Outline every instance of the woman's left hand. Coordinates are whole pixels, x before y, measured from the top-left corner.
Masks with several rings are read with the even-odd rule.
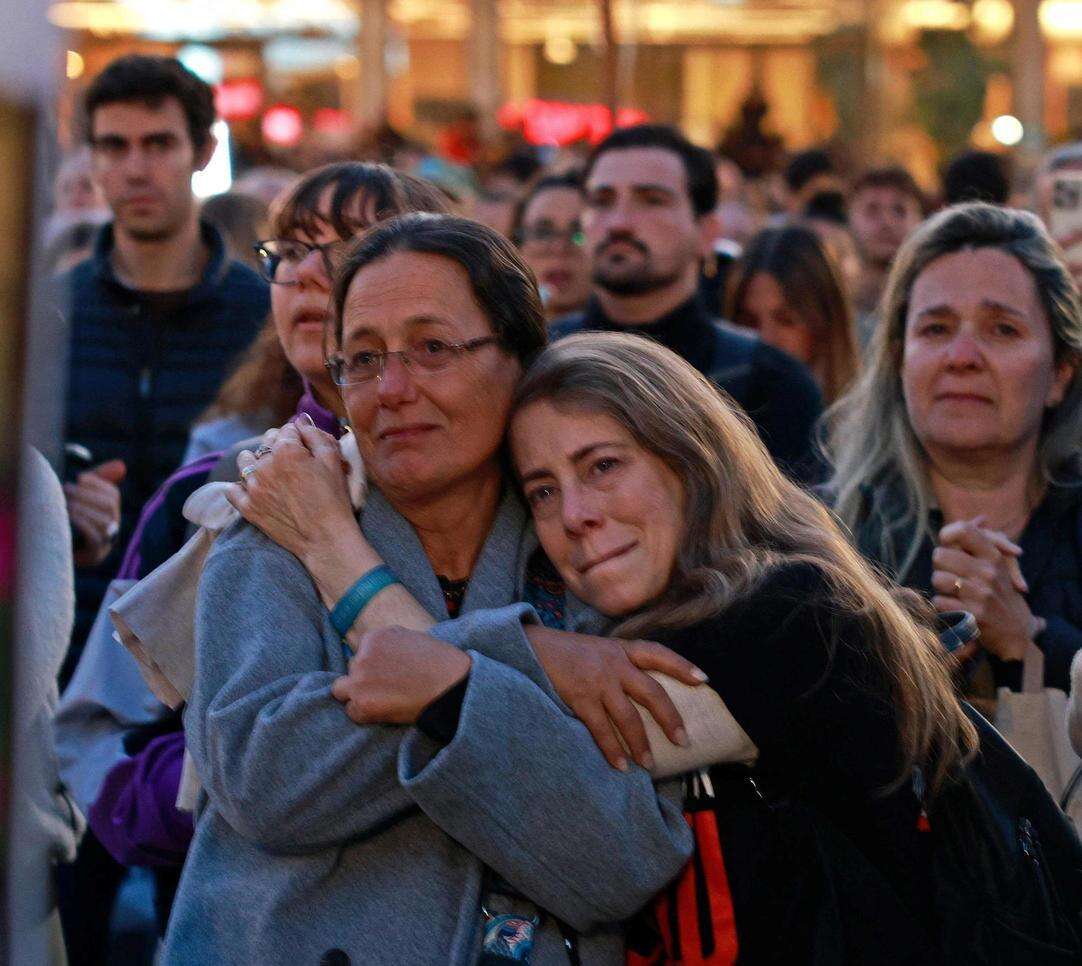
[[[242,482],[231,486],[227,498],[244,518],[304,562],[311,550],[329,551],[338,535],[357,530],[340,449],[334,438],[312,426],[298,422],[284,426],[274,434],[270,452],[258,457],[246,449],[238,455],[238,469],[247,473]]]
[[[471,659],[467,654],[448,644],[421,632],[395,627],[369,631],[363,635],[346,674],[334,681],[332,695],[345,705],[346,714],[356,723],[413,724],[429,703],[469,674]]]
[[[939,544],[933,552],[932,584],[937,593],[932,602],[939,611],[963,610],[971,612],[977,620],[980,633],[978,641],[981,647],[1003,660],[1022,660],[1027,648],[1043,625],[1041,619],[1033,615],[1024,596],[1028,588],[1018,566],[1019,548],[1002,534],[986,529],[979,519],[948,524],[939,533]]]

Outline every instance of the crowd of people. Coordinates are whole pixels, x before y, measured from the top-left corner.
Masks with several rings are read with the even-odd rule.
[[[42,749],[40,856],[55,865],[55,895],[28,912],[67,962],[407,964],[1067,963],[1082,957],[1082,848],[1068,817],[1082,749],[1082,634],[1082,275],[1047,229],[1051,181],[1082,163],[1077,145],[1049,155],[1027,212],[1000,157],[971,151],[952,162],[934,199],[900,166],[849,174],[823,149],[791,156],[774,195],[751,187],[738,167],[658,123],[617,129],[583,153],[496,166],[474,197],[421,155],[399,149],[398,164],[344,159],[300,173],[261,171],[201,204],[190,183],[214,150],[212,90],[171,58],[126,55],[88,85],[85,145],[63,165],[46,242],[58,304],[70,322],[63,489],[37,459],[39,539],[62,550],[33,577],[56,606],[24,628],[41,661],[37,737]],[[152,870],[156,932],[146,949],[120,949],[113,907],[131,868]]]

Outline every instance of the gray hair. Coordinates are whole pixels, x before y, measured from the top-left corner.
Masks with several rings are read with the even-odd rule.
[[[932,534],[927,523],[932,502],[924,452],[909,422],[902,386],[901,362],[910,295],[918,276],[937,258],[962,250],[995,248],[1015,257],[1030,274],[1051,329],[1056,363],[1082,359],[1082,308],[1076,286],[1058,249],[1037,217],[1027,212],[980,203],[953,206],[928,219],[901,247],[888,278],[865,371],[852,391],[830,408],[825,417],[827,449],[834,471],[828,487],[837,515],[853,531],[864,513],[869,487],[895,486],[904,497],[894,514],[883,517],[878,549],[880,559],[902,579],[915,559],[925,536]],[[1082,379],[1076,371],[1059,406],[1045,414],[1038,444],[1038,470],[1046,483],[1064,482],[1082,454]],[[909,534],[908,546],[896,560],[893,536]]]

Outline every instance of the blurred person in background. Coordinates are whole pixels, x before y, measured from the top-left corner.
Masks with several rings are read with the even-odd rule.
[[[575,172],[541,178],[518,205],[512,224],[512,237],[538,282],[546,319],[550,323],[584,308],[590,296],[590,265],[584,250],[585,239],[582,230],[581,220],[584,204],[584,195],[581,176]]]
[[[54,182],[53,211],[46,220],[42,230],[42,240],[46,269],[51,275],[64,272],[89,255],[95,230],[110,218],[110,212],[100,189],[93,179],[91,156],[88,148],[84,144],[64,157],[59,166]]]
[[[713,157],[670,126],[644,125],[616,130],[596,147],[585,171],[586,205],[583,220],[587,249],[593,265],[593,296],[585,311],[553,328],[556,337],[578,331],[628,331],[651,337],[681,355],[746,408],[774,459],[793,473],[807,462],[812,451],[812,428],[821,408],[820,392],[804,365],[755,337],[718,323],[698,293],[702,266],[716,238],[717,181]]]
[[[840,193],[844,191],[844,185],[828,152],[821,149],[811,149],[796,154],[791,157],[784,170],[784,179],[787,193],[786,208],[790,215],[797,216],[804,214],[808,203],[818,195],[826,193]]]
[[[95,221],[75,221],[62,228],[54,234],[46,246],[43,258],[46,273],[51,276],[63,274],[92,255],[100,223]]]
[[[113,221],[100,229],[92,257],[73,268],[56,286],[71,332],[64,439],[89,454],[90,468],[79,471],[68,464],[65,494],[76,537],[76,624],[61,680],[69,680],[103,596],[120,560],[114,548],[127,542],[140,509],[181,460],[191,422],[214,396],[227,372],[261,327],[269,307],[267,285],[252,270],[228,258],[220,232],[199,218],[190,178],[208,163],[216,144],[210,129],[215,119],[212,89],[174,59],[130,54],[112,62],[89,84],[84,101],[94,177],[112,211]],[[76,964],[105,962],[109,912],[119,877],[95,838],[87,836],[76,864],[61,868],[60,895],[69,955]]]
[[[54,184],[54,211],[55,215],[89,217],[100,222],[109,218],[109,210],[101,190],[94,179],[91,152],[85,144],[74,150],[64,158],[59,167]]]
[[[845,196],[840,192],[823,192],[810,199],[804,209],[799,222],[812,229],[823,243],[835,265],[839,267],[845,286],[846,296],[852,307],[860,283],[862,264],[853,234],[849,226],[848,213]]]
[[[229,258],[218,230],[201,220],[190,183],[192,174],[206,166],[216,144],[210,130],[215,118],[211,88],[173,59],[133,55],[114,61],[89,85],[85,103],[94,174],[114,215],[98,236],[92,256],[59,281],[59,289],[69,300],[71,336],[65,440],[84,446],[106,472],[85,473],[68,487],[69,511],[82,539],[77,549],[77,620],[65,675],[70,674],[106,586],[119,562],[111,548],[129,537],[136,514],[162,480],[180,463],[191,422],[213,397],[229,368],[258,332],[269,308],[267,287],[253,271]],[[120,488],[120,519],[107,515],[101,479]]]
[[[861,277],[855,296],[858,332],[862,345],[868,344],[876,324],[876,311],[893,260],[902,244],[921,222],[925,209],[925,200],[922,192],[910,174],[901,167],[886,167],[869,170],[857,179],[851,189],[849,199],[849,221],[861,259]]]
[[[1082,286],[1082,140],[1060,147],[1048,153],[1043,160],[1039,169],[1035,188],[1037,212],[1044,222],[1053,238],[1066,255],[1068,267],[1077,284]],[[1074,204],[1064,210],[1054,204],[1057,181],[1064,181],[1079,185],[1078,194],[1067,192]],[[1067,225],[1061,227],[1062,211],[1072,212],[1074,217],[1067,216]]]
[[[235,190],[231,190],[207,198],[203,201],[200,211],[201,217],[217,227],[224,239],[230,257],[246,264],[255,271],[259,271],[259,260],[255,250],[257,242],[265,236],[270,206],[260,198]]]
[[[257,198],[269,206],[295,184],[301,175],[289,168],[264,165],[248,169],[233,181],[231,191]]]
[[[973,645],[989,657],[996,685],[1020,690],[1022,659],[1032,643],[1044,654],[1044,685],[1069,690],[1068,667],[1082,645],[1082,448],[1082,313],[1078,291],[1049,236],[1034,215],[977,202],[942,210],[918,230],[900,250],[883,300],[884,314],[862,379],[830,415],[829,451],[835,470],[827,489],[837,515],[854,535],[859,548],[900,582],[931,597],[939,611],[964,610],[975,615],[981,636]]]
[[[756,330],[763,341],[782,350],[805,364],[819,385],[825,403],[831,404],[844,393],[858,372],[859,360],[852,314],[838,269],[814,232],[806,226],[789,226],[765,230],[753,239],[736,267],[731,286],[726,317],[736,323]]]
[[[532,181],[541,172],[541,164],[534,149],[523,144],[514,148],[501,160],[482,173],[479,188],[470,206],[469,217],[497,231],[506,237],[511,238],[516,208]]]
[[[991,152],[975,150],[966,150],[953,157],[945,169],[943,176],[943,203],[948,206],[971,201],[983,201],[991,204],[1006,205],[1009,201],[1011,193],[1011,180],[1008,160],[1003,156]]]

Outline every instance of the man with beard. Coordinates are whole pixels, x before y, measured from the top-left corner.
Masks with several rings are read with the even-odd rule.
[[[93,255],[57,280],[57,291],[70,321],[71,346],[68,363],[65,436],[69,454],[81,447],[91,455],[91,467],[66,466],[66,496],[75,542],[76,622],[61,682],[71,676],[107,586],[118,567],[119,548],[126,545],[140,509],[181,461],[191,424],[215,396],[223,378],[257,333],[269,312],[268,286],[250,269],[228,258],[220,233],[200,218],[191,186],[192,174],[207,165],[216,145],[211,130],[215,115],[212,89],[173,58],[132,55],[113,61],[90,85],[85,96],[85,118],[93,175],[114,218],[97,235]],[[71,963],[105,963],[110,908],[123,871],[89,835],[74,866],[61,867],[60,904]]]
[[[716,205],[718,188],[713,159],[707,151],[692,144],[675,129],[660,125],[643,125],[617,130],[594,149],[585,171],[586,199],[582,225],[593,267],[593,295],[585,311],[553,328],[554,338],[580,331],[629,331],[651,337],[679,354],[724,390],[749,413],[775,460],[792,475],[808,480],[816,474],[812,429],[821,409],[820,393],[805,367],[784,353],[712,317],[699,297],[700,265],[709,253],[716,234],[712,214]]]

